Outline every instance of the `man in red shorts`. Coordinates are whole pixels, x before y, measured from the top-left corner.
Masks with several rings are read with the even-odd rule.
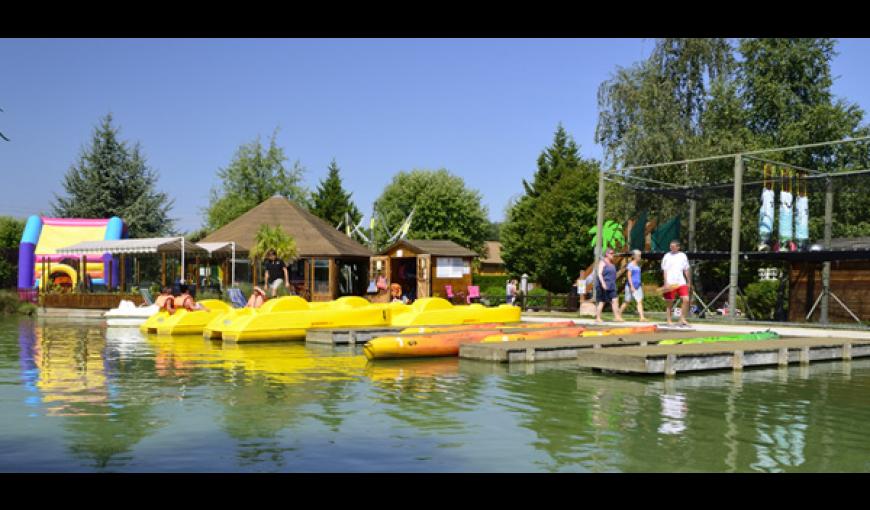
[[[670,252],[664,255],[661,262],[661,266],[664,276],[664,285],[668,290],[662,294],[667,303],[666,311],[667,315],[667,325],[672,326],[672,308],[674,300],[678,295],[682,300],[681,311],[679,326],[688,327],[687,319],[689,306],[689,290],[691,283],[690,267],[686,254],[680,251],[680,242],[674,239],[670,244]]]

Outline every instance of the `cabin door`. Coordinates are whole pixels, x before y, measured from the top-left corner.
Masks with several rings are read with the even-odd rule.
[[[431,281],[431,256],[428,254],[421,254],[417,256],[417,299],[421,298],[430,297]]]
[[[376,285],[380,277],[385,277],[387,288],[389,287],[391,270],[389,256],[376,256],[370,258],[370,280],[374,280]],[[377,294],[368,294],[369,299],[373,302],[389,302],[389,290],[377,288]]]

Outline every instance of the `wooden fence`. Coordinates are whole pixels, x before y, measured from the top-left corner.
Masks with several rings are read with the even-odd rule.
[[[137,306],[144,303],[142,296],[138,294],[126,294],[72,293],[55,294],[51,293],[45,294],[39,296],[40,305],[47,308],[66,308],[89,309],[104,309],[106,310],[118,307],[122,299],[134,302]]]

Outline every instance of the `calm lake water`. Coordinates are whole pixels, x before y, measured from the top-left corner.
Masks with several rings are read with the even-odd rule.
[[[430,472],[743,472],[870,471],[870,360],[685,376],[668,381],[661,377],[607,376],[576,368],[571,361],[510,367],[455,359],[367,363],[359,348],[314,347],[295,343],[226,347],[195,337],[168,338],[142,335],[135,329],[108,329],[104,326],[12,318],[0,320],[0,471],[195,472],[224,471],[265,472],[301,471]]]

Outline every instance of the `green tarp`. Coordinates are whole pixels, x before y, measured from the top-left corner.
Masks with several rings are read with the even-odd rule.
[[[651,248],[653,252],[666,252],[670,250],[669,245],[672,240],[680,238],[680,217],[676,216],[667,222],[659,226],[656,230],[651,233]]]
[[[644,211],[639,214],[636,222],[629,233],[630,245],[630,249],[644,251],[645,245],[645,228],[647,221],[648,215],[647,211]]]

